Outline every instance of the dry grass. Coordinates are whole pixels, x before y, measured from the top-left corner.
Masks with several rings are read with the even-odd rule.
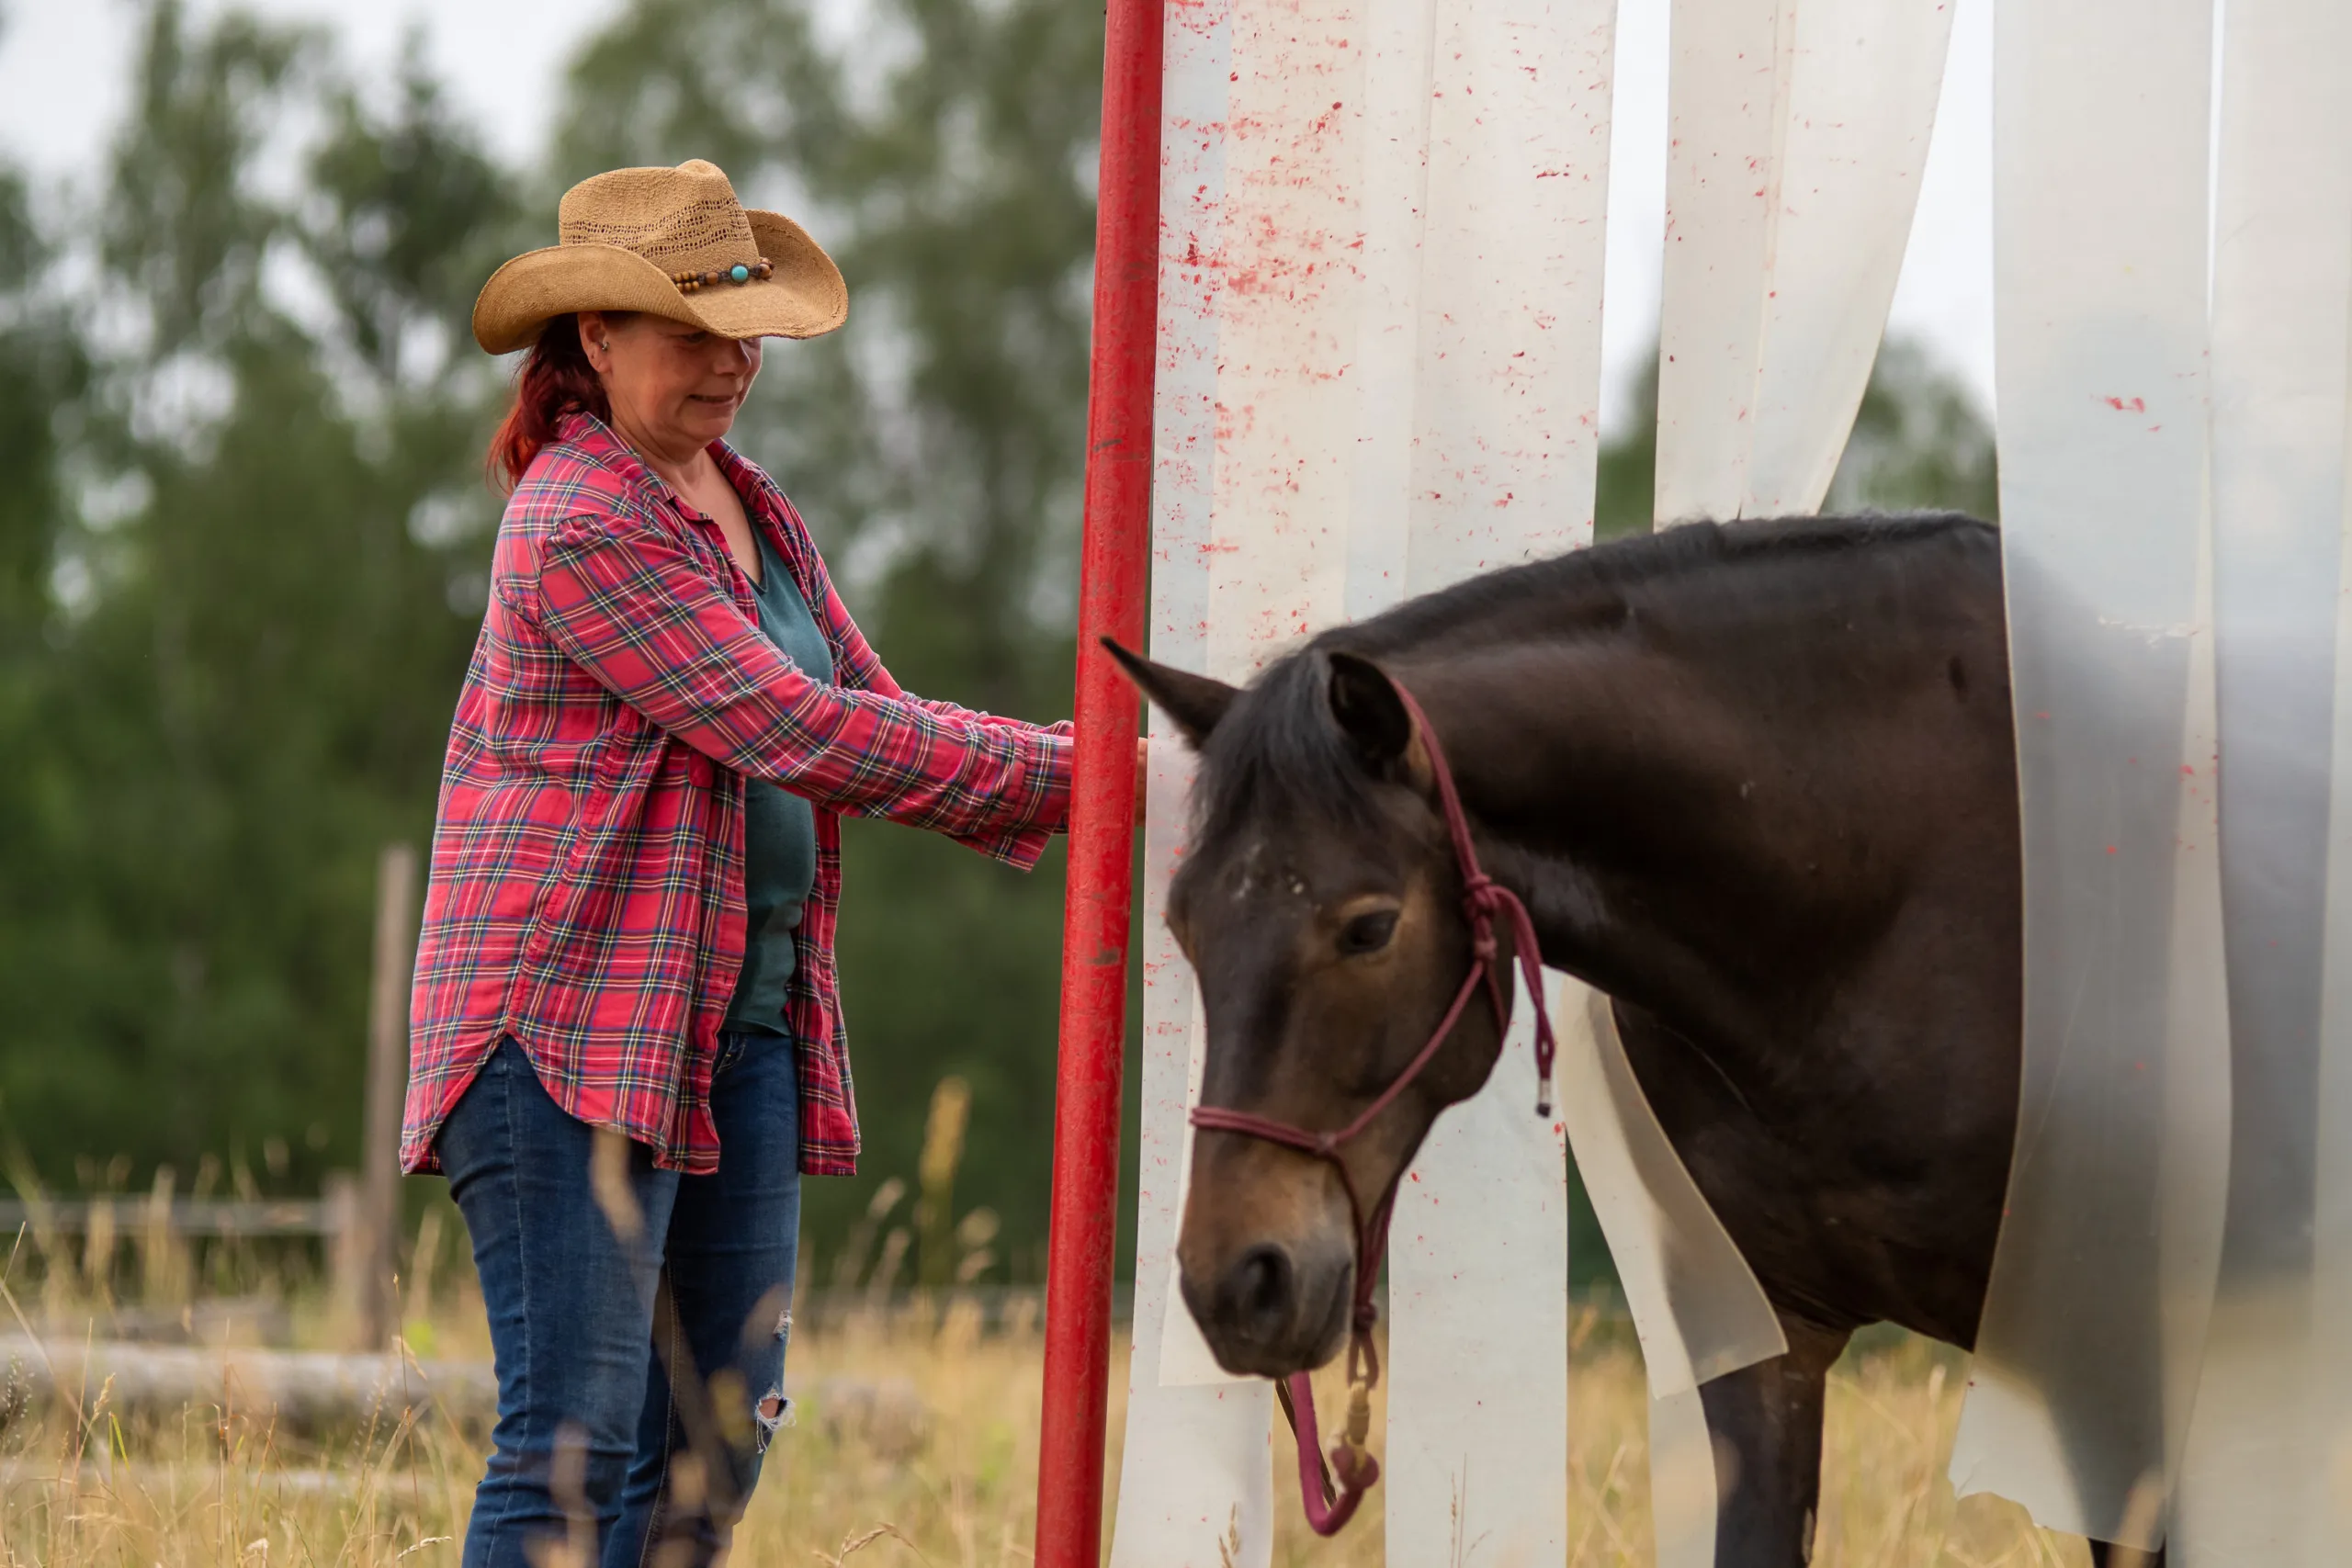
[[[377,1568],[454,1565],[482,1436],[444,1421],[298,1441],[257,1420],[192,1408],[175,1421],[119,1421],[104,1389],[87,1391],[84,1413],[22,1411],[0,1436],[0,1563],[72,1568]],[[1033,1519],[1040,1344],[1026,1326],[984,1336],[967,1310],[936,1327],[872,1322],[796,1339],[791,1377],[805,1397],[802,1422],[780,1439],[740,1543],[739,1562],[884,1568],[903,1564],[989,1568],[1027,1562]],[[1979,1498],[1957,1510],[1940,1471],[1960,1402],[1956,1358],[1923,1343],[1889,1340],[1850,1354],[1834,1390],[1818,1562],[1835,1568],[2052,1568],[2082,1562],[2080,1547],[2033,1532],[2007,1506]],[[1571,1562],[1578,1568],[1611,1568],[1649,1562],[1641,1383],[1629,1337],[1603,1328],[1578,1347],[1571,1414]],[[1337,1543],[1316,1542],[1298,1521],[1294,1495],[1281,1497],[1278,1564],[1369,1568],[1382,1560],[1376,1507]],[[921,1392],[919,1425],[888,1411],[861,1416],[824,1398],[826,1386],[879,1386],[896,1379]],[[423,1325],[443,1357],[485,1353],[478,1305],[460,1297]],[[1287,1481],[1288,1438],[1278,1438],[1278,1486]],[[1123,1417],[1114,1394],[1114,1442]]]
[[[862,1288],[874,1309],[840,1326],[795,1335],[786,1382],[802,1403],[800,1423],[779,1436],[738,1544],[736,1562],[854,1568],[1007,1568],[1031,1561],[1041,1353],[1033,1314],[985,1335],[973,1300],[890,1321],[881,1312],[920,1230],[923,1284],[938,1292],[986,1270],[995,1220],[978,1210],[947,1225],[960,1141],[962,1085],[949,1079],[934,1099],[913,1223],[882,1234],[907,1184],[887,1181],[829,1275],[838,1289]],[[0,1364],[0,1568],[454,1568],[487,1433],[438,1414],[413,1425],[379,1419],[334,1435],[296,1437],[260,1414],[209,1403],[125,1418],[104,1385],[44,1409],[10,1397],[8,1367]],[[1962,1359],[1925,1342],[1884,1335],[1850,1351],[1833,1382],[1815,1563],[1825,1568],[2078,1568],[2083,1547],[2033,1530],[2016,1508],[1982,1497],[1957,1508],[1941,1472],[1960,1408]],[[350,1335],[322,1280],[295,1256],[238,1243],[193,1255],[156,1227],[128,1269],[111,1230],[75,1246],[51,1235],[20,1235],[0,1268],[0,1327],[106,1337],[141,1316],[179,1316],[195,1293],[242,1293],[265,1304],[298,1343],[334,1348]],[[1642,1371],[1629,1326],[1586,1312],[1572,1338],[1569,1491],[1570,1568],[1630,1568],[1651,1562]],[[488,1360],[487,1325],[470,1269],[443,1255],[458,1249],[453,1213],[431,1210],[405,1259],[406,1345],[420,1360]],[[1290,1568],[1375,1568],[1384,1558],[1378,1498],[1338,1541],[1316,1540],[1300,1518],[1289,1438],[1275,1436],[1276,1563]],[[1108,1495],[1114,1495],[1127,1357],[1115,1347]],[[1327,1413],[1341,1408],[1335,1371],[1321,1400]]]

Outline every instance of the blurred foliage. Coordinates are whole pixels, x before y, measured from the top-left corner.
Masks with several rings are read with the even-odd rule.
[[[1992,429],[1966,391],[1914,344],[1896,339],[1884,345],[1878,356],[1825,505],[1832,511],[1950,509],[1994,521],[1998,517],[1997,474]]]
[[[1883,344],[1822,510],[1832,513],[1953,510],[1997,521],[1997,484],[1992,428],[1964,387],[1916,344],[1895,337]],[[1651,530],[1657,454],[1655,413],[1658,391],[1658,367],[1654,352],[1634,388],[1632,402],[1640,416],[1633,427],[1605,441],[1598,461],[1595,532],[1600,541]]]
[[[472,293],[500,258],[550,240],[556,194],[601,167],[712,157],[751,200],[800,216],[842,264],[855,304],[848,328],[817,343],[775,343],[738,438],[801,502],[868,633],[911,690],[1038,719],[1068,713],[1083,419],[1101,8],[1086,0],[874,0],[854,15],[811,0],[633,0],[572,62],[546,167],[504,169],[447,105],[413,47],[390,81],[356,80],[324,35],[144,0],[136,82],[102,180],[46,195],[0,169],[0,1126],[46,1181],[76,1186],[103,1160],[135,1187],[158,1162],[259,1161],[291,1190],[356,1157],[373,866],[383,840],[428,834],[445,730],[481,613],[496,501],[482,480],[481,446],[505,385],[466,333]],[[820,1252],[852,1231],[883,1179],[914,1173],[934,1087],[951,1074],[970,1089],[955,1205],[1002,1217],[989,1250],[1014,1277],[1035,1277],[1048,1168],[1061,859],[1025,878],[924,834],[851,823],[842,949],[870,1175],[811,1188],[808,1230]],[[1917,358],[1885,355],[1836,493],[1850,504],[1990,503],[1990,445],[1964,398]],[[1645,429],[1602,454],[1603,531],[1646,525],[1652,441]]]
[[[469,649],[490,505],[479,480],[482,420],[495,379],[454,353],[451,235],[490,236],[510,213],[508,185],[413,71],[389,105],[365,107],[329,71],[322,40],[232,14],[200,28],[170,2],[146,11],[130,110],[114,140],[107,186],[60,210],[56,243],[90,274],[63,343],[37,353],[8,342],[0,397],[46,407],[45,443],[12,439],[5,554],[46,568],[46,603],[9,605],[10,682],[6,789],[32,791],[0,864],[0,987],[9,1022],[0,1062],[0,1117],[52,1181],[73,1154],[130,1152],[138,1167],[280,1141],[303,1152],[299,1179],[356,1147],[374,845],[426,832],[455,684]],[[264,173],[286,127],[306,111],[332,128],[286,191]],[[419,529],[462,495],[468,527]],[[403,215],[403,189],[427,190],[440,206]],[[439,229],[424,246],[400,243],[419,224]],[[40,271],[9,284],[39,292]]]

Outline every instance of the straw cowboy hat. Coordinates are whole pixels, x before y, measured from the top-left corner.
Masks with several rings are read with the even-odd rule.
[[[819,336],[840,326],[848,313],[845,284],[832,260],[797,223],[776,212],[743,209],[725,174],[707,161],[693,160],[673,168],[628,168],[598,175],[570,188],[559,206],[560,243],[510,259],[491,276],[475,303],[471,327],[481,347],[495,355],[528,347],[553,316],[586,310],[647,311],[731,338]]]

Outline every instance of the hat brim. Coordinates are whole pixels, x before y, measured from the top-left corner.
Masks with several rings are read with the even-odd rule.
[[[746,212],[761,254],[775,265],[771,277],[738,285],[727,282],[685,294],[656,264],[625,248],[594,243],[561,244],[517,255],[495,271],[478,296],[471,322],[478,344],[497,355],[530,347],[550,318],[582,310],[646,311],[737,340],[770,336],[808,339],[835,330],[847,319],[846,285],[831,258],[797,223],[778,213],[751,209]]]

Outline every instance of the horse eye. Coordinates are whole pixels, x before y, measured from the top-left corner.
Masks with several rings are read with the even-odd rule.
[[[1352,955],[1377,952],[1388,945],[1393,937],[1398,915],[1396,910],[1383,910],[1357,916],[1343,928],[1339,943],[1341,953]]]

